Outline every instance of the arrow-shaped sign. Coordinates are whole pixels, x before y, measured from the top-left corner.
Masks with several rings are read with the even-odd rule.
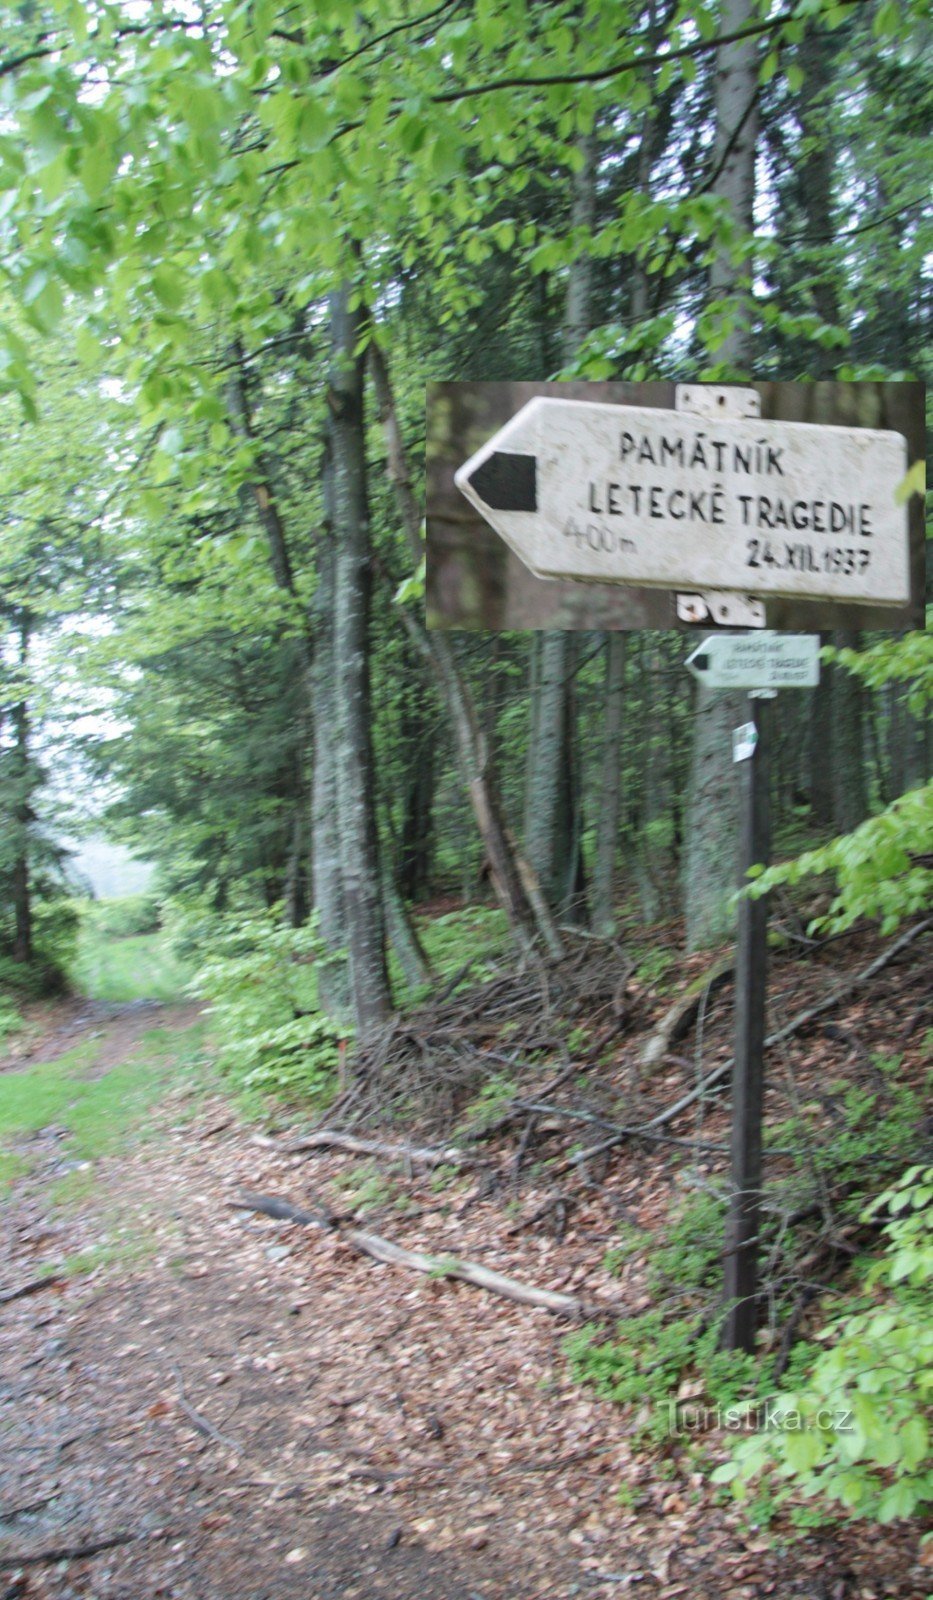
[[[819,683],[820,637],[816,635],[757,632],[753,634],[715,634],[708,637],[687,658],[685,663],[694,676],[710,688],[778,689],[812,687]]]
[[[888,606],[909,600],[907,510],[895,497],[907,471],[907,441],[898,433],[743,418],[718,420],[667,410],[538,397],[531,400],[454,475],[459,489],[526,564],[540,577],[858,601]]]

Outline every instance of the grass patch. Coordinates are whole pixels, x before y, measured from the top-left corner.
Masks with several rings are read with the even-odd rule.
[[[137,999],[176,1000],[192,976],[191,969],[171,950],[166,933],[159,931],[115,936],[114,929],[122,925],[118,912],[121,902],[84,902],[80,908],[80,924],[76,952],[69,969],[69,981],[78,992],[90,998],[113,1002],[127,1002]]]
[[[13,1183],[29,1169],[29,1164],[26,1158],[18,1152],[0,1150],[0,1197],[12,1187]]]
[[[127,1230],[115,1238],[106,1238],[86,1248],[68,1255],[48,1270],[63,1278],[83,1276],[108,1266],[129,1264],[141,1261],[151,1254],[155,1248],[153,1242],[141,1233]]]
[[[0,1189],[6,1188],[32,1164],[29,1151],[9,1147],[51,1125],[63,1130],[67,1137],[63,1150],[70,1159],[93,1162],[147,1133],[154,1131],[164,1118],[152,1115],[173,1089],[197,1100],[207,1087],[202,1047],[204,1023],[182,1030],[155,1027],[144,1034],[128,1058],[96,1077],[90,1075],[101,1041],[89,1038],[52,1062],[38,1063],[0,1076]],[[75,1198],[89,1175],[75,1172],[61,1180],[57,1200]],[[176,1116],[177,1105],[164,1108]],[[87,1192],[94,1186],[91,1174]]]
[[[48,1185],[45,1194],[49,1204],[54,1207],[65,1210],[79,1209],[91,1200],[95,1192],[97,1179],[93,1166],[89,1163],[82,1164]]]

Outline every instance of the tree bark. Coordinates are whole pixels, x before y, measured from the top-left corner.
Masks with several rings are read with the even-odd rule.
[[[833,757],[834,825],[839,833],[850,833],[865,819],[867,809],[863,739],[864,732],[861,682],[843,667],[836,667],[833,682]],[[837,648],[859,649],[859,635],[857,630],[836,630],[833,641]]]
[[[30,801],[31,785],[29,739],[29,707],[27,689],[27,678],[30,638],[30,624],[23,614],[19,622],[20,640],[19,664],[20,697],[14,707],[12,719],[15,739],[15,791],[14,820],[16,841],[12,877],[12,887],[14,918],[13,960],[19,964],[27,964],[32,961],[34,953],[29,827],[33,816]]]
[[[715,88],[716,130],[713,159],[717,174],[711,192],[724,203],[732,228],[731,241],[718,249],[710,273],[710,286],[714,299],[733,299],[738,316],[718,354],[721,360],[748,371],[751,357],[751,297],[744,281],[752,276],[752,265],[743,256],[742,241],[754,231],[755,159],[758,128],[758,42],[753,36],[721,46],[717,53]],[[721,33],[728,36],[748,25],[752,18],[750,0],[723,0],[720,18]]]
[[[532,744],[526,812],[525,852],[551,908],[562,912],[572,838],[572,809],[567,781],[569,746],[569,688],[572,640],[566,630],[549,630],[541,634],[538,648],[537,697],[531,708]]]
[[[699,687],[697,691],[685,871],[687,949],[691,951],[729,936],[736,920],[728,902],[735,889],[738,857],[738,794],[730,745],[732,729],[744,721],[744,696]],[[716,125],[713,194],[723,201],[732,227],[732,240],[718,249],[710,274],[710,287],[715,299],[735,298],[739,314],[719,352],[721,360],[747,372],[752,358],[751,297],[741,281],[751,276],[751,266],[742,259],[741,242],[754,228],[755,152],[758,127],[758,45],[752,37],[721,46],[717,53],[715,91]],[[720,21],[722,34],[731,34],[747,25],[753,16],[749,0],[724,0]]]
[[[384,932],[375,823],[369,665],[369,621],[371,573],[363,400],[363,358],[356,354],[362,329],[361,311],[350,309],[350,290],[344,286],[332,294],[330,303],[332,360],[328,389],[328,431],[331,455],[335,544],[334,642],[338,740],[336,761],[338,829],[352,1000],[358,1038],[364,1041],[386,1020],[392,1007],[385,961]]]
[[[739,692],[717,692],[698,687],[694,718],[694,739],[688,805],[691,822],[687,832],[685,859],[686,942],[688,953],[730,937],[735,927],[735,910],[728,904],[736,889],[739,797],[732,754],[732,730],[745,720],[745,697]]]
[[[606,666],[601,785],[597,826],[596,861],[592,889],[593,923],[595,933],[608,937],[614,933],[615,921],[613,890],[621,804],[621,774],[623,711],[627,639],[624,633],[611,633],[606,636]]]
[[[352,1015],[348,962],[345,954],[346,926],[338,828],[337,773],[337,707],[336,702],[333,613],[334,609],[334,545],[331,474],[325,463],[325,520],[319,539],[316,562],[317,583],[311,608],[315,639],[311,686],[313,759],[311,797],[311,859],[312,899],[318,918],[318,930],[327,953],[317,968],[318,999],[323,1010],[341,1025],[349,1025]]]

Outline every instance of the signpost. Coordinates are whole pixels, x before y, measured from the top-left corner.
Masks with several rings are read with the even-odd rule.
[[[530,401],[454,474],[457,487],[537,576],[606,583],[729,591],[750,595],[902,603],[910,596],[906,507],[895,498],[907,472],[907,442],[900,433],[776,421],[741,415],[692,416],[686,412],[537,397]]]
[[[723,633],[710,636],[687,657],[685,664],[694,676],[708,687],[715,689],[751,688],[766,691],[787,688],[814,687],[819,683],[819,636],[774,633],[769,631],[747,635]]]
[[[907,441],[900,433],[761,419],[757,390],[681,385],[674,410],[538,396],[532,399],[454,474],[459,489],[537,577],[698,591],[678,596],[678,617],[687,621],[744,621],[764,628],[764,597],[896,605],[910,601],[908,513],[901,491],[907,472]],[[726,1228],[723,1342],[727,1348],[755,1348],[757,1244],[761,1183],[768,900],[741,898],[739,909],[729,1215]],[[748,720],[733,732],[733,755],[742,792],[740,886],[752,865],[768,863],[770,848],[769,781],[770,698],[782,689],[812,687],[819,682],[819,636],[764,632],[711,634],[686,659],[690,673],[709,689],[749,689]]]

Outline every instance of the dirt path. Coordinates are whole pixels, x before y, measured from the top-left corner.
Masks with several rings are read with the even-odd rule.
[[[342,1171],[340,1160],[309,1165],[258,1149],[221,1099],[201,1097],[195,1111],[181,1093],[166,1102],[159,1133],[97,1163],[95,1191],[80,1208],[62,1214],[47,1203],[48,1164],[17,1181],[7,1213],[0,1288],[28,1281],[37,1266],[125,1231],[140,1253],[0,1308],[0,1597],[208,1600],[533,1600],[626,1594],[741,1600],[773,1595],[825,1600],[900,1592],[833,1565],[824,1543],[796,1546],[792,1563],[709,1499],[698,1473],[647,1478],[632,1453],[617,1411],[569,1382],[559,1346],[566,1333],[552,1319],[447,1281],[416,1278],[354,1257],[338,1238],[230,1209],[237,1184],[299,1199]],[[426,1186],[413,1212],[396,1211],[384,1230],[406,1241],[442,1243],[474,1223],[459,1221],[447,1199]],[[153,1015],[123,1010],[108,1018],[94,1011],[85,1026],[99,1030],[95,1071],[137,1049]],[[553,1284],[572,1269],[542,1240],[529,1259],[490,1251],[489,1262]],[[159,1026],[186,1026],[191,1011],[160,1007]],[[881,1534],[875,1571],[885,1571]]]

